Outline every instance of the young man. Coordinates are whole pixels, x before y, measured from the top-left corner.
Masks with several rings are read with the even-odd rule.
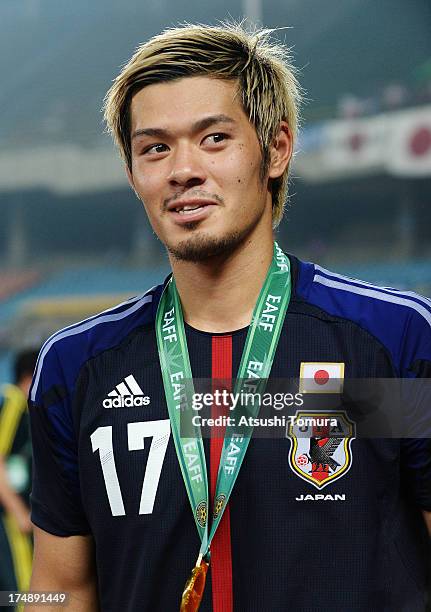
[[[22,350],[16,356],[14,362],[14,384],[4,384],[0,389],[0,591],[28,590],[31,572],[32,546],[31,538],[32,526],[30,519],[29,499],[31,476],[31,449],[27,405],[27,399],[37,358],[39,352],[32,350]],[[0,605],[0,610],[9,610]]]
[[[173,276],[143,295],[53,335],[42,348],[30,395],[35,465],[31,514],[35,527],[34,590],[59,590],[71,593],[70,610],[178,611],[184,586],[193,567],[194,580],[183,597],[180,610],[197,610],[210,552],[210,565],[200,611],[339,611],[425,610],[425,517],[431,510],[431,473],[429,441],[336,439],[313,436],[301,456],[291,450],[296,439],[262,439],[243,437],[228,424],[224,440],[181,437],[179,417],[187,418],[187,393],[181,384],[188,378],[236,379],[283,379],[308,376],[319,389],[331,379],[428,376],[431,371],[431,304],[423,297],[365,285],[286,255],[274,246],[273,229],[282,217],[289,165],[297,129],[299,90],[286,53],[262,34],[249,35],[240,28],[191,26],[167,31],[140,47],[115,81],[106,98],[106,119],[125,161],[127,175],[169,257]]]

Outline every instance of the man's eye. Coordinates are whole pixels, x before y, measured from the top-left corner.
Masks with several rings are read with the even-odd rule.
[[[214,134],[208,135],[205,139],[205,141],[207,141],[211,144],[217,144],[226,140],[227,136],[226,134],[220,133],[216,133]]]
[[[143,153],[146,154],[162,153],[166,151],[168,149],[167,145],[161,143],[157,143],[157,144],[152,145],[144,149]]]

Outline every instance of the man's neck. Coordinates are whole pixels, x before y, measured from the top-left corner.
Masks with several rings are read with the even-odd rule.
[[[188,262],[171,258],[171,264],[175,280],[181,300],[184,318],[188,324],[199,330],[218,333],[232,331],[245,327],[250,324],[254,308],[271,263],[273,252],[272,232],[267,238],[258,243],[254,240],[246,241],[227,257],[220,257],[196,263]]]

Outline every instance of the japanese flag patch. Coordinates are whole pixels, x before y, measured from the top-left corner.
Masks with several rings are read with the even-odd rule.
[[[343,389],[344,373],[345,364],[342,362],[301,362],[300,370],[299,393],[341,393]]]

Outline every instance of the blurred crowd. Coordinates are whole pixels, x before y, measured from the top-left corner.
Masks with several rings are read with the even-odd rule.
[[[13,382],[0,386],[0,591],[24,591],[28,589],[30,580],[32,560],[32,524],[30,520],[29,498],[31,483],[31,444],[28,417],[27,399],[37,358],[38,351],[30,349],[17,353],[13,367]],[[12,608],[0,606],[0,610],[9,610]]]
[[[410,86],[399,82],[395,82],[385,85],[379,92],[367,97],[361,97],[350,94],[346,94],[340,97],[337,106],[337,117],[345,119],[370,116],[385,112],[425,105],[431,103],[431,75],[422,82],[420,86]]]

